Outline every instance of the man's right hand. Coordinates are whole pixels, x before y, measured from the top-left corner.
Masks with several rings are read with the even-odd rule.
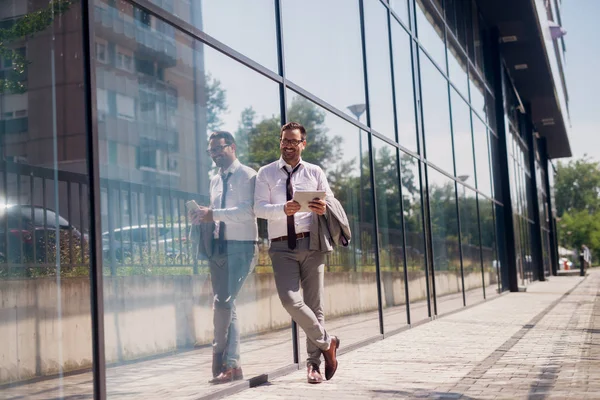
[[[300,210],[301,206],[299,203],[293,200],[289,200],[291,201],[286,202],[284,206],[284,212],[287,216],[291,216],[298,212]]]
[[[188,211],[188,218],[193,225],[198,225],[202,223],[203,216],[203,212],[201,210],[197,209],[198,210],[194,210]]]

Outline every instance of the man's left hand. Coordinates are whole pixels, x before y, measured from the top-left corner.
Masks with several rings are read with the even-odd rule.
[[[325,200],[321,200],[317,198],[309,202],[308,206],[311,210],[312,211],[319,215],[324,215],[326,212],[326,208],[327,206]]]

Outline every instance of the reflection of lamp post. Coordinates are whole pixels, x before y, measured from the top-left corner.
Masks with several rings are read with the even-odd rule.
[[[362,220],[363,202],[362,193],[360,193],[360,189],[362,186],[363,171],[362,158],[362,149],[361,130],[359,126],[359,170],[360,174],[359,189],[359,217],[358,215],[359,225],[358,239],[355,243],[354,248],[354,265],[355,271],[357,268],[356,256],[357,254],[357,245],[361,246],[360,245],[360,224]],[[359,122],[362,115],[366,110],[366,104],[358,103],[347,107],[350,112],[354,115]]]
[[[466,186],[464,186],[464,185],[469,178],[470,176],[466,174],[464,175],[457,176],[457,179],[463,183],[463,197],[466,198]]]

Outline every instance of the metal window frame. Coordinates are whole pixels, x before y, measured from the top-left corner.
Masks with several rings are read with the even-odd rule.
[[[95,42],[93,4],[84,0],[81,4],[83,37],[85,112],[86,112],[85,121],[88,134],[86,143],[88,159],[87,165],[89,180],[88,186],[90,203],[90,276],[91,282],[90,289],[92,336],[93,394],[96,399],[105,399],[107,394],[106,387],[106,368],[104,326],[103,257],[101,223],[101,211],[100,166],[98,120],[96,97],[96,77],[94,44]]]
[[[372,198],[375,234],[374,233],[375,251],[375,261],[376,271],[378,307],[378,317],[380,330],[380,334],[384,335],[385,331],[383,315],[381,271],[380,259],[379,255],[380,249],[378,215],[375,174],[375,160],[373,154],[372,138],[374,134],[367,132],[368,143],[367,148],[369,152],[371,192]],[[359,5],[362,53],[363,63],[363,80],[365,87],[365,93],[366,115],[367,125],[371,127],[370,95],[369,95],[367,55],[366,46],[366,28],[364,4],[364,0],[359,0]],[[358,139],[362,141],[361,137]],[[359,167],[362,169],[362,165]]]
[[[426,250],[424,255],[426,268],[428,316],[435,319],[437,312],[429,196],[428,169],[432,168],[453,181],[455,190],[463,286],[463,306],[465,301],[462,246],[458,192],[458,185],[463,185],[476,193],[478,226],[481,246],[481,233],[479,209],[479,198],[490,202],[494,207],[505,205],[496,198],[494,191],[491,197],[474,187],[458,181],[456,175],[454,136],[452,117],[451,90],[455,91],[467,104],[471,112],[471,138],[473,147],[472,113],[479,117],[488,131],[498,135],[472,106],[470,100],[471,72],[475,73],[484,85],[486,92],[498,107],[498,97],[502,102],[502,96],[492,90],[448,25],[444,13],[434,7],[443,24],[446,71],[442,70],[419,40],[416,23],[416,0],[408,0],[409,22],[401,20],[387,1],[379,0],[387,9],[388,32],[392,86],[395,82],[392,31],[392,23],[399,23],[409,36],[410,40],[413,86],[414,111],[416,116],[417,153],[399,144],[396,95],[392,89],[393,99],[395,141],[370,128],[369,93],[366,59],[364,0],[359,0],[362,56],[367,114],[366,125],[352,118],[348,114],[290,81],[286,78],[285,65],[282,5],[280,0],[274,0],[277,41],[278,73],[274,72],[156,5],[150,0],[127,0],[133,6],[141,8],[195,40],[201,45],[205,45],[236,61],[278,84],[280,93],[281,123],[287,122],[287,93],[288,89],[306,98],[327,111],[364,131],[367,135],[371,172],[370,177],[374,210],[377,287],[380,334],[384,336],[384,327],[379,249],[380,251],[376,187],[372,141],[375,137],[396,148],[399,192],[402,197],[402,173],[400,164],[402,153],[415,158],[418,162],[422,227]],[[446,80],[447,87],[453,158],[453,169],[452,173],[436,166],[434,162],[426,159],[424,148],[425,135],[420,76],[420,51],[424,54]],[[94,39],[93,28],[93,4],[83,1],[84,53],[86,64],[86,102],[88,115],[86,122],[91,139],[88,143],[91,204],[94,217],[100,216],[100,198],[97,117],[95,94],[95,74],[93,48]],[[98,398],[104,398],[106,394],[105,379],[102,278],[102,248],[96,241],[91,250],[93,287],[92,301],[94,345],[94,380],[100,384],[93,389]],[[467,74],[469,86],[468,100],[454,84],[448,75],[448,34],[456,39],[457,50],[464,55],[468,63]],[[404,267],[407,323],[411,325],[406,254],[404,250]],[[298,328],[293,324],[294,363],[299,364]],[[99,218],[93,218],[90,227],[93,235],[101,235]],[[404,216],[402,215],[403,250],[407,247]],[[505,115],[496,113],[496,119],[501,120]],[[491,165],[491,153],[487,157]],[[474,164],[475,176],[478,170]],[[498,255],[503,253],[496,249]]]

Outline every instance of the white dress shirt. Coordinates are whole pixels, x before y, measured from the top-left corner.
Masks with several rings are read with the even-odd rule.
[[[213,218],[216,224],[215,237],[218,238],[219,222],[225,222],[225,240],[248,241],[258,241],[258,231],[256,219],[253,211],[254,191],[255,187],[256,173],[253,169],[242,164],[236,159],[226,170],[222,171],[211,179],[210,186],[210,191],[211,207],[213,211]],[[227,190],[225,208],[221,208],[221,201],[223,190],[223,182],[221,176],[231,173],[227,183]]]
[[[286,182],[289,175],[283,170],[284,166],[289,173],[294,169],[281,158],[276,161],[260,168],[256,180],[254,204],[254,210],[257,217],[267,219],[269,240],[287,235],[287,216],[284,211],[284,206],[287,201],[287,195]],[[319,166],[300,160],[300,167],[292,174],[291,183],[294,190],[309,190],[313,191],[320,190],[325,191],[328,197],[334,197],[329,185],[325,174]],[[313,212],[297,212],[294,216],[296,233],[309,232]]]

